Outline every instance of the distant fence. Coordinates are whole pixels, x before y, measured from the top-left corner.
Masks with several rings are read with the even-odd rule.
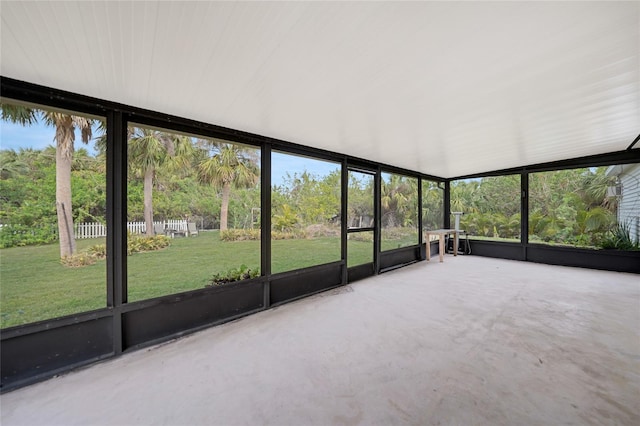
[[[75,225],[75,239],[81,239],[106,237],[107,233],[106,225],[101,223],[93,222],[95,223],[79,223]],[[162,230],[167,229],[171,229],[176,231],[187,232],[187,220],[167,220],[165,221],[154,221],[154,229],[158,229]],[[133,234],[146,234],[146,226],[145,222],[127,222],[127,231]]]

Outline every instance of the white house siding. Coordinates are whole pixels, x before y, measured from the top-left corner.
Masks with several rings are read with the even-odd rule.
[[[618,175],[622,188],[618,206],[618,222],[629,224],[631,236],[634,240],[638,240],[640,236],[640,163],[619,165],[610,167],[607,171],[607,175]]]

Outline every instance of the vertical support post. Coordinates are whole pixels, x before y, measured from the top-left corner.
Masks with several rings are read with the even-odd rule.
[[[422,199],[423,194],[422,187],[423,179],[418,176],[418,224],[419,236],[418,240],[420,255],[420,260],[425,260],[425,254],[422,248],[423,244],[423,197]]]
[[[521,242],[523,249],[523,260],[527,260],[527,253],[529,229],[529,174],[527,171],[523,171],[520,176],[521,176]]]
[[[378,166],[374,178],[374,214],[375,218],[374,241],[374,272],[376,275],[380,273],[380,264],[381,242],[381,181],[382,183],[381,174],[381,170]]]
[[[348,169],[346,157],[341,161],[341,211],[340,215],[341,221],[341,258],[343,262],[342,273],[342,285],[346,285],[348,281],[348,274],[347,259],[348,253],[347,242],[348,198]]]
[[[450,188],[450,180],[446,180],[444,187],[444,229],[450,229],[451,225],[450,216],[452,215],[450,214],[451,208],[450,203],[451,199]]]
[[[265,277],[263,298],[264,308],[267,309],[270,307],[270,287],[271,265],[271,211],[272,207],[271,202],[271,144],[265,143],[262,145],[261,160],[261,240],[261,275]]]
[[[113,318],[113,344],[115,354],[121,353],[123,349],[121,308],[123,304],[127,302],[127,232],[126,195],[127,169],[126,142],[127,136],[126,123],[121,112],[117,111],[110,111],[107,115],[107,143],[106,154],[107,170],[106,175],[107,183],[106,206],[107,238],[107,307],[112,310]]]

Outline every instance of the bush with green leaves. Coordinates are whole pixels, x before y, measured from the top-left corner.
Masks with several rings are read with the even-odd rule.
[[[638,239],[634,240],[631,236],[630,227],[628,223],[620,223],[612,231],[608,232],[600,242],[600,246],[605,249],[629,250],[634,251],[640,250],[640,240]]]
[[[367,242],[373,242],[373,232],[359,232],[355,233],[352,233],[348,234],[348,239],[352,241]]]
[[[80,267],[95,264],[97,260],[105,259],[107,254],[106,244],[98,244],[89,247],[85,252],[77,253],[71,256],[62,257],[61,262],[64,266],[73,267]],[[169,238],[162,235],[151,237],[146,236],[130,235],[128,240],[127,249],[127,254],[130,255],[134,253],[158,250],[169,246],[170,241]]]
[[[260,275],[258,267],[252,269],[243,263],[240,267],[236,268],[232,268],[226,271],[217,273],[213,275],[206,286],[207,287],[224,285],[225,284],[249,279],[258,277]]]
[[[92,265],[96,263],[96,257],[92,255],[87,252],[82,252],[68,256],[62,257],[60,261],[62,265],[69,267],[75,268]]]
[[[130,255],[134,253],[152,251],[157,250],[168,247],[170,243],[170,239],[163,235],[151,236],[130,235],[128,239],[127,250],[127,254]]]
[[[261,230],[257,229],[230,229],[220,232],[220,239],[225,242],[240,241],[258,241],[261,237]],[[304,239],[311,235],[302,229],[295,229],[290,231],[281,231],[273,230],[271,233],[271,240]]]
[[[97,259],[102,259],[106,258],[106,244],[98,244],[92,246],[87,249],[87,253]]]
[[[275,214],[272,219],[272,225],[274,230],[281,232],[290,232],[296,229],[296,228],[300,222],[300,219],[293,208],[287,204],[283,204],[280,209],[279,214]]]
[[[241,241],[256,240],[260,240],[261,234],[261,229],[228,229],[220,232],[220,239],[223,241]]]
[[[57,229],[55,225],[32,226],[16,224],[17,225],[5,225],[0,228],[0,248],[20,247],[20,246],[48,244],[57,241]]]
[[[272,231],[271,236],[271,240],[278,240],[299,239],[304,239],[308,237],[305,231],[300,229],[290,231],[286,232],[282,231]]]
[[[147,236],[130,234],[127,241],[127,254],[130,255],[134,253],[153,251],[168,247],[170,244],[170,239],[163,235],[159,235],[151,237]],[[97,259],[102,259],[106,258],[106,244],[98,244],[92,246],[87,249],[86,253],[91,256],[95,257]]]

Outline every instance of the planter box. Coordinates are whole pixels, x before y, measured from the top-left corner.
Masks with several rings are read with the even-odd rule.
[[[619,272],[640,273],[640,251],[605,250],[554,246],[542,244],[526,244],[496,241],[470,240],[473,255],[515,260],[522,260],[554,265],[580,267]]]
[[[527,260],[535,262],[557,265],[582,267],[587,268],[620,272],[640,273],[640,251],[604,250],[575,248],[569,247],[558,247],[534,244],[527,246]]]

